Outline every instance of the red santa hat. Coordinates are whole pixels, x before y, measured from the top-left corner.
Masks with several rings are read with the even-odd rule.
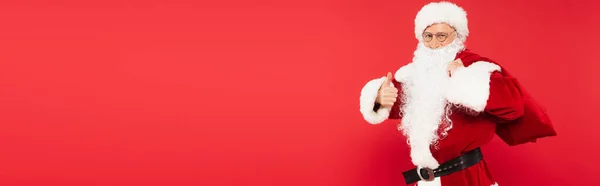
[[[443,1],[441,2],[436,2],[430,3],[424,6],[418,13],[415,19],[415,30],[416,38],[420,41],[422,41],[422,35],[424,30],[429,26],[436,23],[444,23],[448,24],[456,29],[458,36],[458,38],[464,41],[469,33],[468,25],[468,21],[466,16],[466,12],[460,7],[455,4],[448,2]]]

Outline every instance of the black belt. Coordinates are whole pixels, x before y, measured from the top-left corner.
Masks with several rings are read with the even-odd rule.
[[[418,181],[423,180],[432,181],[435,177],[439,177],[451,174],[467,168],[474,165],[478,163],[483,159],[483,155],[479,147],[458,157],[448,161],[440,165],[437,169],[433,170],[429,168],[416,168],[402,173],[407,184],[411,184]]]

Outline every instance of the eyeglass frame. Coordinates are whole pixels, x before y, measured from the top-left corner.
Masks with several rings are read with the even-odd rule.
[[[425,42],[429,42],[432,41],[434,36],[435,36],[437,41],[442,42],[446,41],[446,40],[450,35],[451,34],[456,33],[456,32],[455,28],[453,31],[449,33],[443,32],[439,32],[435,34],[428,32],[423,32],[422,37]],[[430,34],[431,35],[431,39],[429,40],[426,39],[426,34]],[[439,37],[444,37],[445,34],[445,38],[442,40],[439,39]]]

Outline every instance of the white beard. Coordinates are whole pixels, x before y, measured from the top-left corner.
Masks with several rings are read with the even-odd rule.
[[[451,105],[447,103],[444,95],[449,77],[447,69],[449,63],[454,61],[456,54],[461,51],[464,47],[463,43],[456,38],[451,44],[439,49],[430,49],[420,42],[414,54],[413,63],[414,68],[411,69],[410,76],[403,85],[403,91],[402,122],[399,128],[408,139],[411,149],[411,157],[414,165],[432,168],[437,168],[440,164],[432,157],[430,146],[436,144],[439,139],[438,132],[440,124],[444,123],[444,128],[442,132],[442,136],[446,135],[447,131],[451,129],[451,123],[448,117]]]

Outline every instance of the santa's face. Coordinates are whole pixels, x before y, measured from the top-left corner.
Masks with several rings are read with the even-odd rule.
[[[422,34],[424,44],[428,47],[432,49],[435,49],[446,46],[450,44],[455,40],[456,36],[456,30],[449,25],[445,23],[438,23],[440,24],[435,24],[431,25],[424,30],[423,35]]]

